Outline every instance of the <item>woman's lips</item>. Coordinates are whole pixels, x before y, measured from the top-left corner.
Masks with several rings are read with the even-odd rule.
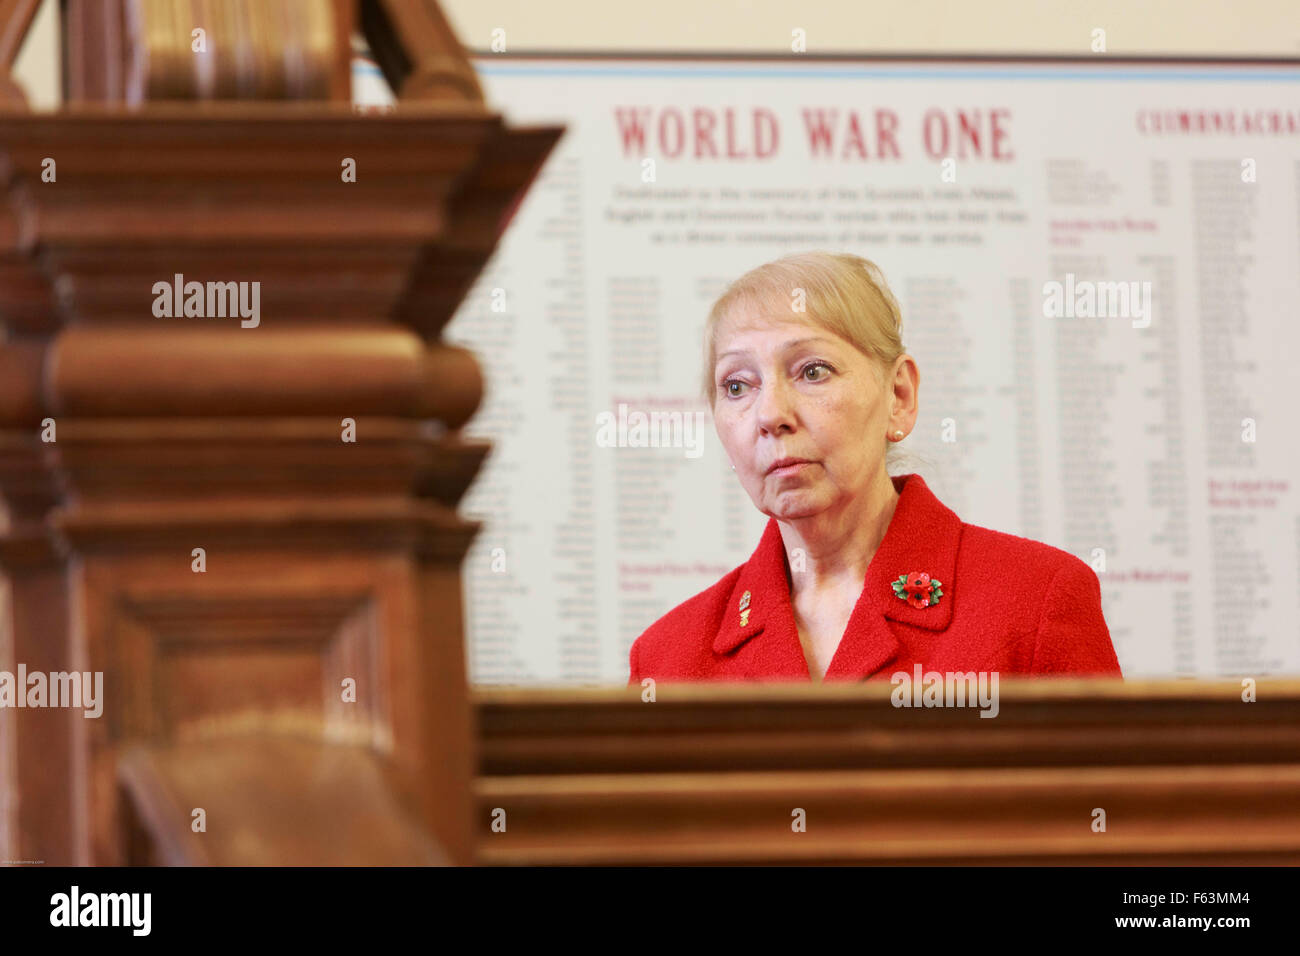
[[[797,474],[801,470],[812,466],[815,463],[807,461],[800,461],[774,468],[768,472],[768,477],[780,477]]]

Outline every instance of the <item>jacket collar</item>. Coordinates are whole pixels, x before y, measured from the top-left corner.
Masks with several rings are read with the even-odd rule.
[[[885,535],[869,565],[864,586],[825,678],[867,676],[896,656],[901,647],[885,619],[939,632],[951,624],[953,603],[961,597],[954,576],[962,524],[957,515],[938,500],[919,475],[911,474],[891,478],[900,496]],[[754,553],[743,567],[728,601],[712,650],[723,655],[764,634],[754,666],[768,673],[808,674],[792,611],[786,556],[778,522],[771,518]],[[943,597],[938,603],[920,610],[895,596],[891,583],[901,575],[923,570],[942,583]],[[744,593],[749,592],[748,615],[742,617],[741,606]]]

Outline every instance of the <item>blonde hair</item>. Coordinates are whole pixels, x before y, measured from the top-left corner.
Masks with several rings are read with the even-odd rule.
[[[874,361],[881,375],[904,353],[901,310],[879,267],[869,260],[852,254],[813,251],[791,254],[752,269],[731,283],[710,309],[704,328],[705,365],[702,384],[704,401],[712,409],[718,397],[714,380],[717,349],[717,331],[720,320],[740,309],[757,316],[794,314],[847,340]],[[794,298],[801,289],[804,312],[795,311]]]

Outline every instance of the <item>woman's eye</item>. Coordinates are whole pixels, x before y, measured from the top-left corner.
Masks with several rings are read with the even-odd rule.
[[[831,371],[830,366],[825,363],[819,362],[814,362],[804,367],[803,371],[805,379],[811,381],[817,381],[824,380]],[[809,371],[819,369],[825,370],[826,374],[814,376],[809,375]]]
[[[745,388],[745,383],[732,379],[723,383],[723,388],[730,397],[737,397],[742,393],[741,389]]]

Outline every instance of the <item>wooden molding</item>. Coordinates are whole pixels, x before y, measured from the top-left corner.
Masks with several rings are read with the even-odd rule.
[[[1240,682],[1047,681],[1002,681],[998,717],[982,718],[977,710],[895,708],[889,686],[708,686],[662,688],[655,703],[642,702],[639,689],[557,690],[479,689],[475,694],[481,754],[477,785],[478,859],[487,864],[906,863],[947,864],[1297,864],[1300,853],[1300,682],[1260,681],[1257,702],[1244,703]],[[506,832],[491,832],[491,815],[498,807],[506,812]],[[792,811],[806,811],[807,832],[792,832]],[[1106,810],[1106,832],[1091,829],[1096,807]]]

